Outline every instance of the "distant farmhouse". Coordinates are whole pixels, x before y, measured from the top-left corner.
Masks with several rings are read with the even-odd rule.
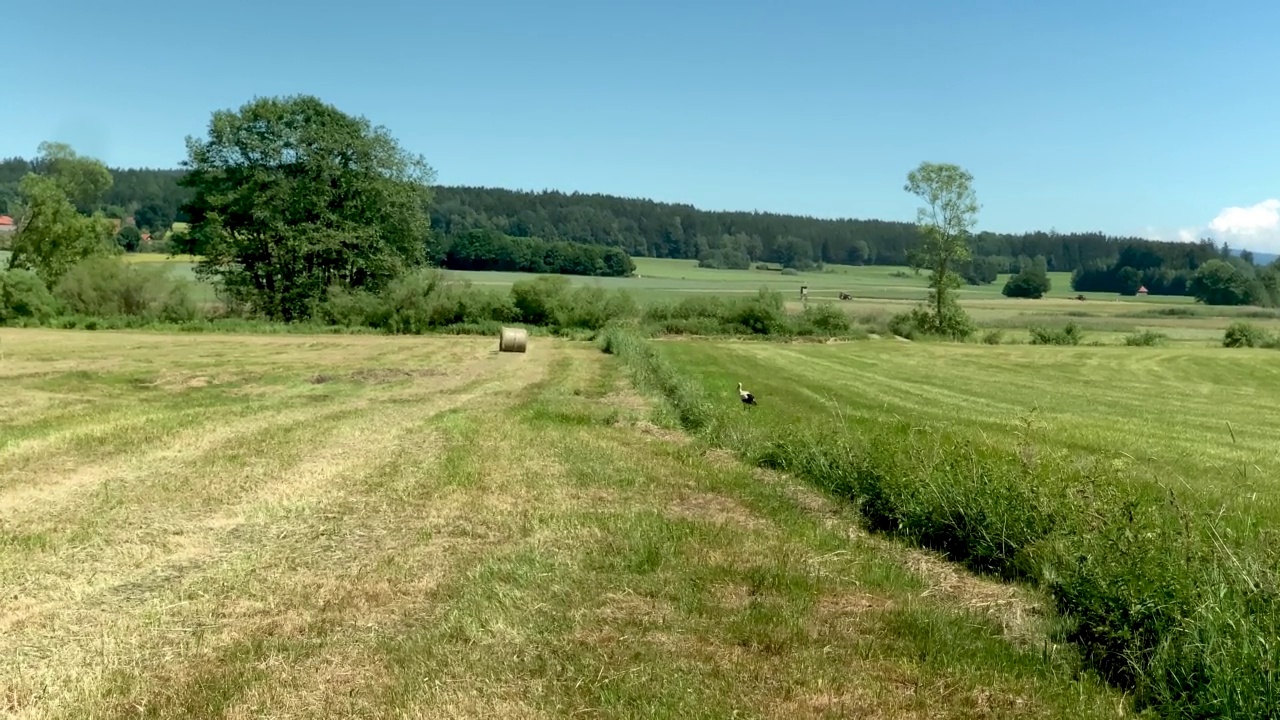
[[[0,215],[0,235],[9,234],[16,231],[16,223],[12,217],[5,215]]]

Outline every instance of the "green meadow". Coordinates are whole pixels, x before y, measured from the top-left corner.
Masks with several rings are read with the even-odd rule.
[[[0,711],[15,718],[126,717],[684,718],[1275,717],[1280,706],[1277,524],[1280,414],[1266,389],[1280,386],[1275,350],[1221,348],[1225,326],[1240,319],[1280,332],[1280,314],[1258,308],[1210,308],[1177,298],[1076,295],[1061,272],[1043,300],[1004,299],[997,283],[958,291],[986,343],[912,342],[881,333],[844,342],[641,337],[620,324],[576,335],[594,343],[536,334],[526,354],[497,353],[495,337],[144,332],[0,328],[0,587],[15,588],[0,604]],[[788,310],[828,303],[872,330],[925,298],[927,280],[902,267],[840,267],[802,274],[698,269],[692,261],[638,259],[636,278],[568,278],[571,285],[627,290],[641,305],[684,298],[751,297],[763,286],[784,294]],[[193,258],[129,255],[191,280],[204,303],[217,295],[193,275]],[[1081,327],[1081,345],[1030,345],[1029,328]],[[449,272],[475,286],[505,289],[530,275]],[[1131,334],[1160,333],[1155,347],[1124,346]],[[739,403],[737,383],[757,394],[757,408]]]

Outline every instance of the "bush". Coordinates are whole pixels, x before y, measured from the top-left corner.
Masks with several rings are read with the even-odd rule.
[[[907,312],[895,315],[889,320],[888,327],[893,334],[912,340],[928,337],[947,338],[961,341],[972,335],[976,328],[969,316],[954,302],[948,302],[943,309],[943,313],[940,317],[934,308],[922,305]]]
[[[57,315],[57,305],[53,296],[36,274],[27,270],[16,269],[0,272],[0,325],[25,321],[43,323]]]
[[[326,299],[315,316],[328,324],[349,328],[364,327],[372,327],[377,317],[384,312],[383,298],[373,293],[362,290],[350,290],[341,286],[335,285],[330,288]]]
[[[921,308],[916,308],[910,311],[893,315],[888,322],[888,328],[892,334],[911,340],[915,340],[926,334],[923,328],[929,324],[928,313]]]
[[[1146,330],[1126,336],[1124,340],[1125,345],[1130,346],[1156,346],[1161,344],[1167,339],[1167,335],[1159,332]]]
[[[1084,337],[1082,328],[1072,320],[1061,329],[1053,329],[1040,326],[1034,326],[1030,328],[1031,344],[1038,345],[1079,345]]]
[[[54,293],[65,311],[71,314],[98,318],[129,317],[149,321],[184,322],[196,319],[199,313],[191,291],[191,283],[185,279],[172,277],[163,265],[147,265],[128,263],[117,257],[96,256],[82,261],[71,268],[55,286]]]
[[[613,321],[636,315],[635,303],[627,293],[606,291],[597,287],[572,287],[566,277],[545,276],[516,283],[508,293],[471,286],[468,282],[451,281],[437,269],[423,269],[395,278],[383,292],[376,294],[337,287],[331,288],[319,314],[325,322],[346,327],[366,326],[386,332],[401,334],[419,334],[446,328],[453,332],[496,331],[502,323],[520,323],[566,330],[596,331]]]
[[[449,281],[440,271],[428,268],[405,274],[394,279],[381,293],[374,295],[364,292],[332,289],[322,315],[332,322],[349,326],[365,325],[386,332],[398,334],[422,334],[438,328],[467,325],[484,326],[517,320],[518,314],[510,298],[492,291],[472,288],[469,284]]]
[[[721,296],[696,296],[684,298],[673,303],[655,303],[645,308],[641,319],[673,334],[750,334],[761,335],[790,334],[794,328],[784,309],[784,302],[780,293],[762,287],[754,297],[725,299]]]
[[[565,295],[569,292],[572,283],[566,278],[559,275],[544,275],[532,279],[519,281],[512,285],[510,293],[520,321],[532,325],[548,325],[555,321],[557,309],[563,305]]]
[[[637,314],[637,307],[633,298],[626,292],[609,292],[600,287],[582,286],[558,297],[558,304],[552,308],[556,326],[567,329],[578,328],[588,330],[600,330],[612,321],[633,317]]]
[[[824,335],[833,336],[846,334],[850,332],[852,325],[849,316],[832,303],[820,303],[807,306],[798,316],[793,317],[792,332],[798,335]]]
[[[992,329],[985,333],[982,339],[983,343],[990,345],[999,345],[1003,343],[1003,331],[999,329]]]
[[[1008,279],[1002,290],[1002,294],[1008,297],[1038,299],[1043,297],[1051,289],[1051,283],[1046,273],[1034,267],[1029,267]]]
[[[785,332],[787,325],[784,308],[784,302],[780,293],[762,287],[754,298],[738,300],[728,305],[728,309],[724,317],[726,323],[736,325],[750,333],[762,335],[777,334]]]
[[[781,270],[780,274],[784,276],[796,276],[800,274],[800,273],[796,268],[787,267]]]
[[[1223,346],[1228,348],[1255,347],[1263,346],[1268,341],[1268,335],[1264,330],[1246,322],[1238,321],[1231,324],[1224,333]]]

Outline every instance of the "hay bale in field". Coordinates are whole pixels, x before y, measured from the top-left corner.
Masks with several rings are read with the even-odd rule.
[[[501,331],[499,347],[499,352],[517,352],[522,353],[526,352],[528,334],[525,329],[517,328],[507,328],[503,327]]]

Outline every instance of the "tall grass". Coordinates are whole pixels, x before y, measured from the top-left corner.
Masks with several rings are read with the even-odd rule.
[[[708,401],[702,389],[686,379],[652,345],[618,330],[610,334],[606,343],[648,387],[661,390],[679,417],[694,416],[689,428],[761,465],[791,472],[856,505],[870,528],[938,550],[976,570],[1037,583],[1050,593],[1063,620],[1064,634],[1103,677],[1133,692],[1139,704],[1172,718],[1280,718],[1280,551],[1262,534],[1231,533],[1229,517],[1202,497],[1153,478],[1026,439],[1016,450],[991,442],[953,436],[945,430],[919,428],[908,419],[890,423],[841,416],[805,427],[764,419],[734,425]]]

